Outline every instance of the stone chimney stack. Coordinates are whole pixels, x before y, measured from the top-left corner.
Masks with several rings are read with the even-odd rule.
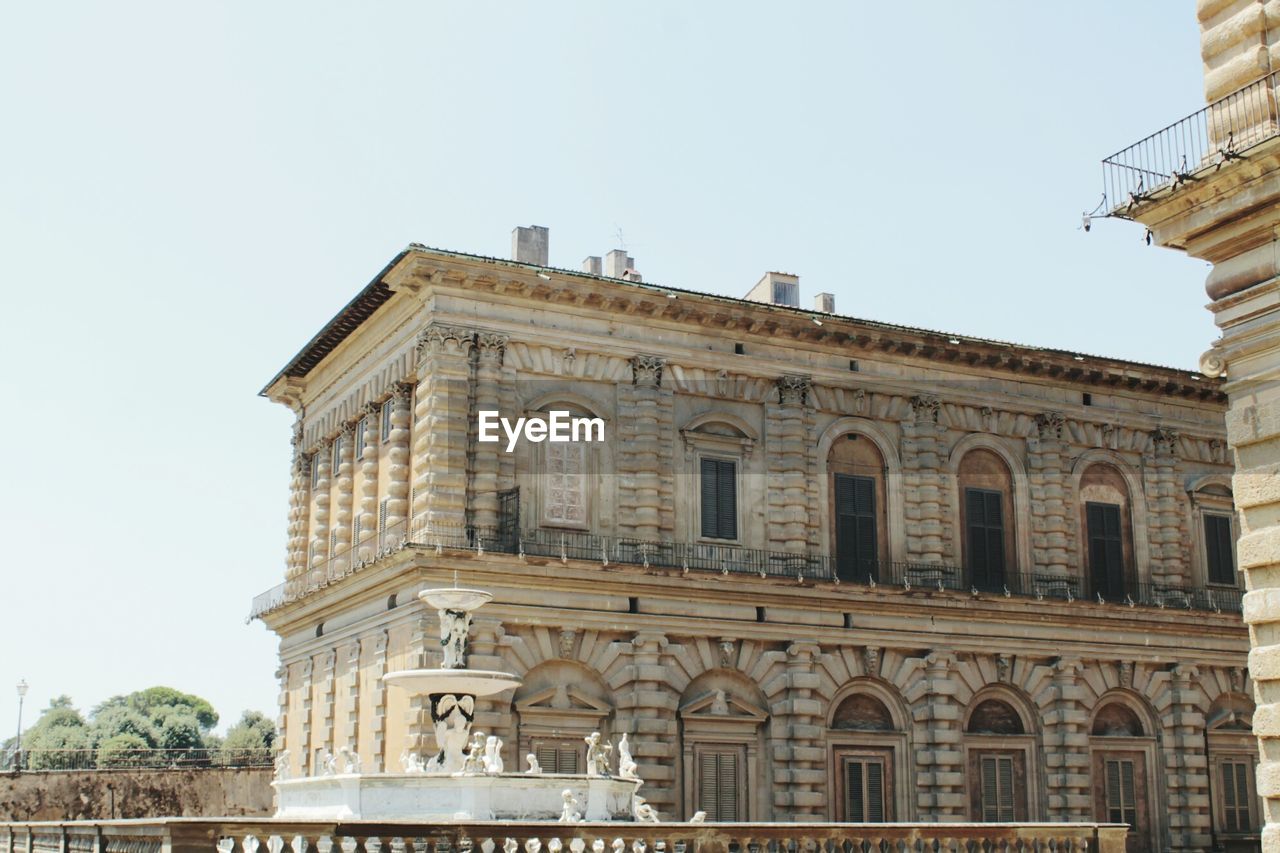
[[[627,271],[634,268],[634,259],[628,256],[625,250],[618,249],[610,251],[605,257],[604,262],[605,275],[608,277],[622,279],[626,277]]]
[[[599,256],[588,256],[582,263],[582,271],[591,275],[598,276],[602,276],[602,258]]]
[[[827,292],[816,294],[815,299],[814,310],[819,312],[831,314],[835,313],[835,301],[834,294]]]
[[[799,308],[799,276],[791,274],[778,272],[767,272],[746,295],[745,299],[752,301]]]
[[[549,250],[549,228],[535,225],[528,227],[516,227],[512,233],[512,260],[539,266],[548,266]]]

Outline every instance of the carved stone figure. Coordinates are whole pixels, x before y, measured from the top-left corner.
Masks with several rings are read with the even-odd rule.
[[[339,748],[339,755],[343,760],[343,772],[347,774],[359,774],[361,771],[361,758],[358,752],[350,749],[346,746]]]
[[[651,806],[646,802],[644,798],[637,795],[633,800],[633,812],[636,820],[643,822],[660,823],[660,818],[659,813]]]
[[[458,696],[448,694],[433,698],[431,712],[438,753],[426,766],[427,772],[452,773],[463,769],[464,754],[474,713],[474,697],[467,695]]]
[[[721,690],[716,690],[714,694],[712,702],[708,711],[714,715],[726,715],[730,712],[725,691]]]
[[[490,736],[485,740],[484,755],[484,772],[488,774],[502,774],[504,767],[503,760],[501,756],[502,740],[495,736]]]
[[[321,748],[318,757],[318,768],[323,776],[331,776],[336,774],[336,756],[326,748]]]
[[[719,651],[719,660],[721,668],[733,668],[736,663],[736,647],[733,638],[721,638],[718,643]]]
[[[483,732],[475,731],[472,736],[470,747],[463,762],[462,773],[483,773],[485,769],[485,736]]]
[[[440,640],[444,653],[443,669],[465,668],[465,659],[466,643],[472,620],[471,614],[463,610],[442,609],[438,611],[440,623]]]
[[[420,756],[416,753],[406,750],[400,757],[400,762],[403,772],[407,774],[414,774],[423,773],[425,768]]]
[[[566,659],[571,659],[573,655],[573,649],[576,636],[576,632],[572,629],[565,628],[560,630],[559,637],[559,657]]]
[[[705,822],[707,815],[705,811],[700,810],[695,812],[688,822],[691,824],[700,824]]]
[[[618,744],[618,778],[629,780],[640,780],[637,771],[637,762],[633,759],[628,742],[628,735],[624,732]]]
[[[584,739],[588,747],[586,763],[587,767],[587,775],[593,777],[610,777],[609,754],[611,750],[611,745],[607,743],[602,743],[600,732],[594,732]]]
[[[562,793],[563,807],[559,822],[568,823],[575,823],[582,822],[582,817],[579,810],[580,806],[579,801],[574,797],[573,792],[569,789],[565,789]]]
[[[290,771],[291,759],[288,750],[281,752],[274,761],[274,778],[278,781],[282,781],[287,780],[290,776]]]
[[[528,768],[527,773],[533,775],[540,775],[543,771],[537,758],[534,753],[528,753],[526,756],[526,760],[528,764]]]

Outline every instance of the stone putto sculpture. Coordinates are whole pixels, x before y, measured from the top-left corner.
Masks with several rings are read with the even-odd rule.
[[[611,745],[607,743],[602,743],[600,732],[594,732],[584,739],[588,747],[586,763],[587,767],[587,775],[593,777],[610,777],[609,754],[611,750]]]
[[[640,778],[637,773],[637,763],[633,758],[631,754],[628,739],[628,735],[624,733],[618,744],[618,776],[623,779],[640,781]]]
[[[336,757],[326,748],[322,748],[318,751],[317,758],[317,770],[319,770],[319,775],[330,776],[336,774]]]
[[[526,757],[528,765],[527,773],[531,775],[540,775],[543,771],[537,758],[534,753],[528,753]]]
[[[419,755],[415,753],[407,750],[400,755],[400,763],[403,771],[407,774],[414,774],[423,773],[425,768]]]
[[[448,669],[465,668],[465,652],[466,642],[472,620],[472,615],[468,611],[441,608],[438,612],[440,623],[440,639],[444,654],[443,668]]]
[[[288,751],[282,751],[275,760],[274,765],[274,778],[279,781],[283,781],[288,779],[290,775],[290,771],[291,759]]]
[[[461,769],[465,773],[471,774],[485,772],[485,736],[483,732],[477,731],[473,733],[472,740]]]
[[[582,817],[579,809],[580,805],[570,789],[565,789],[562,793],[563,805],[562,812],[558,822],[567,823],[577,823],[582,821]]]
[[[357,751],[352,750],[346,746],[339,748],[339,754],[343,759],[343,772],[347,774],[359,774],[361,771],[361,758]]]
[[[503,760],[501,756],[502,740],[495,736],[489,736],[485,742],[484,755],[484,771],[489,774],[502,774],[504,767]]]
[[[660,823],[660,818],[659,813],[651,806],[647,803],[643,797],[636,795],[633,800],[633,809],[636,820],[645,822]]]

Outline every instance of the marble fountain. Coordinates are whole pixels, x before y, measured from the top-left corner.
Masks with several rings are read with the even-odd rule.
[[[438,613],[444,660],[441,668],[395,671],[382,676],[388,686],[403,690],[429,708],[436,751],[426,756],[419,753],[413,739],[401,758],[401,772],[362,773],[358,755],[343,747],[337,756],[322,752],[311,777],[288,778],[288,754],[278,761],[275,782],[279,818],[305,819],[410,821],[559,820],[563,822],[655,820],[656,816],[637,793],[641,784],[625,736],[618,743],[618,771],[610,768],[611,745],[594,732],[587,740],[587,774],[544,774],[531,754],[525,771],[508,772],[503,767],[501,739],[471,730],[476,700],[519,687],[520,679],[510,673],[466,668],[466,646],[473,612],[493,598],[489,592],[454,587],[425,590],[418,597]]]

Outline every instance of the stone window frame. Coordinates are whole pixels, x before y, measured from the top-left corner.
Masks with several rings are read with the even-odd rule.
[[[1133,577],[1137,583],[1151,583],[1149,518],[1146,495],[1135,465],[1115,451],[1094,448],[1083,452],[1075,459],[1070,476],[1071,510],[1075,516],[1067,524],[1075,530],[1073,555],[1076,575],[1085,585],[1090,581],[1088,554],[1089,545],[1084,516],[1086,500],[1082,493],[1082,481],[1085,473],[1094,464],[1106,464],[1116,469],[1126,484],[1129,512],[1128,523],[1134,564]]]
[[[582,524],[548,519],[546,514],[545,477],[547,470],[546,452],[552,445],[548,440],[538,444],[527,442],[518,443],[516,453],[525,447],[528,477],[530,505],[539,528],[580,531],[593,531],[601,529],[601,520],[607,516],[600,505],[605,496],[603,485],[607,466],[602,449],[608,442],[593,442],[585,445],[584,498],[586,517]],[[576,409],[586,416],[604,421],[606,438],[610,433],[611,419],[602,413],[598,403],[580,395],[566,392],[553,392],[528,403],[522,414],[525,418],[535,417],[544,418],[553,407],[561,407],[572,412]]]
[[[1187,497],[1190,508],[1192,563],[1191,574],[1195,585],[1220,589],[1243,590],[1243,577],[1238,566],[1238,540],[1240,533],[1230,478],[1226,475],[1210,474],[1196,480],[1187,487]],[[1206,515],[1224,516],[1230,519],[1232,547],[1232,561],[1235,568],[1235,584],[1212,583],[1209,578],[1207,544],[1205,540],[1204,519]],[[1214,486],[1225,488],[1227,495],[1216,494],[1206,490]]]
[[[913,719],[904,701],[893,686],[873,676],[863,676],[851,680],[835,694],[829,703],[826,717],[827,791],[842,790],[840,756],[851,753],[890,753],[888,763],[893,788],[891,797],[886,798],[886,812],[891,806],[894,822],[910,822],[916,819],[915,757],[912,739]],[[887,708],[894,727],[893,731],[866,731],[832,728],[833,717],[843,702],[860,693],[873,697]],[[828,819],[835,822],[842,804],[833,796],[828,799]]]
[[[680,478],[684,482],[687,504],[693,510],[685,515],[685,540],[701,546],[750,547],[758,531],[751,529],[746,523],[748,514],[746,508],[756,496],[748,493],[749,478],[747,474],[748,462],[754,457],[758,438],[747,424],[737,417],[728,413],[709,412],[692,419],[679,431],[683,445],[687,476]],[[735,485],[737,537],[733,539],[722,539],[703,536],[701,525],[701,464],[703,458],[734,462],[735,468]],[[728,435],[700,431],[709,424],[720,424],[738,431],[739,435]]]
[[[872,442],[880,453],[884,466],[883,476],[886,495],[885,520],[887,531],[887,554],[890,561],[903,562],[907,560],[905,525],[906,512],[901,462],[896,439],[886,432],[883,423],[856,417],[843,417],[827,426],[818,440],[815,454],[823,487],[818,488],[819,542],[834,543],[833,525],[834,509],[826,484],[832,479],[828,461],[833,443],[851,432]],[[824,544],[824,548],[831,548],[831,544]]]
[[[1022,755],[1024,774],[1024,786],[1023,797],[1028,821],[1042,820],[1045,813],[1042,801],[1044,791],[1040,771],[1043,761],[1043,750],[1041,745],[1037,714],[1033,710],[1033,705],[1015,690],[1003,685],[993,685],[978,691],[970,698],[961,721],[966,810],[967,814],[972,800],[972,786],[980,783],[969,771],[972,753],[985,752],[1016,752]],[[971,733],[968,729],[973,713],[980,705],[989,700],[997,700],[1009,706],[1019,718],[1024,733],[1020,735],[1006,734]],[[968,820],[982,822],[970,814]]]
[[[1166,800],[1162,775],[1156,775],[1160,765],[1156,762],[1163,757],[1156,734],[1159,730],[1158,717],[1141,699],[1125,690],[1112,690],[1098,697],[1090,709],[1086,729],[1088,740],[1089,807],[1091,815],[1094,805],[1095,786],[1101,782],[1093,777],[1097,755],[1109,752],[1137,752],[1143,755],[1145,777],[1147,781],[1144,800],[1151,829],[1151,842],[1156,849],[1165,849],[1161,846],[1168,833],[1167,813],[1159,808]],[[1114,702],[1119,702],[1135,714],[1143,727],[1145,733],[1139,737],[1093,735],[1092,730],[1097,713]],[[1096,818],[1105,823],[1105,815]]]
[[[950,521],[957,565],[964,565],[967,561],[966,545],[967,541],[964,496],[960,483],[959,470],[965,456],[974,450],[987,450],[1003,461],[1010,474],[1012,494],[1008,495],[1008,516],[1014,527],[1010,536],[1014,546],[1012,554],[1007,556],[1005,569],[1006,583],[1013,589],[1020,573],[1030,573],[1036,571],[1032,541],[1032,514],[1030,496],[1030,484],[1024,459],[1016,449],[997,437],[979,433],[971,433],[960,439],[952,448],[946,464],[953,511]]]
[[[742,759],[738,771],[738,796],[740,823],[761,819],[760,806],[755,800],[757,792],[754,782],[760,778],[767,754],[765,743],[769,718],[767,710],[734,695],[725,695],[729,711],[723,714],[701,713],[714,701],[714,692],[709,692],[679,707],[681,760],[683,769],[683,803],[686,816],[692,816],[697,809],[699,770],[699,756],[705,749],[738,750]]]
[[[1252,732],[1253,710],[1238,714],[1213,713],[1221,701],[1234,699],[1251,708],[1254,703],[1248,695],[1243,693],[1227,693],[1218,695],[1206,713],[1205,745],[1207,754],[1213,832],[1217,837],[1233,840],[1255,839],[1259,837],[1263,816],[1257,788],[1256,767],[1259,757],[1256,739]],[[1255,828],[1246,832],[1226,832],[1222,784],[1221,765],[1226,762],[1243,763],[1247,768],[1249,789],[1253,795],[1250,807],[1250,819]],[[1247,725],[1247,729],[1224,728],[1225,724],[1238,720]]]

